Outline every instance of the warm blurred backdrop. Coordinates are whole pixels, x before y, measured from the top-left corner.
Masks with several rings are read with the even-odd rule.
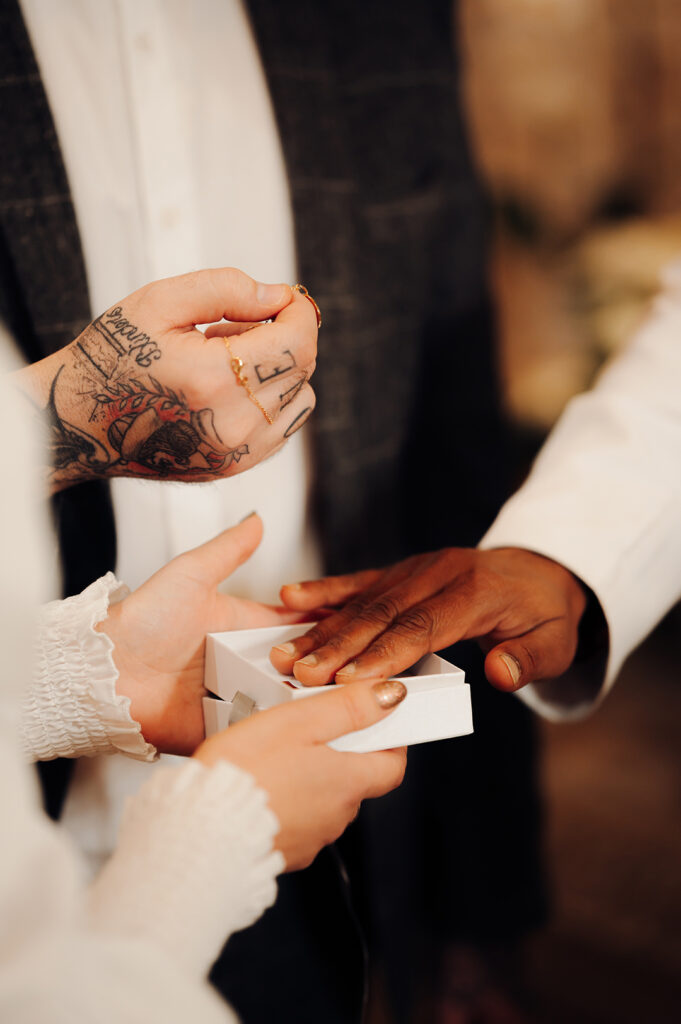
[[[626,342],[654,293],[660,267],[681,253],[681,0],[463,0],[461,30],[466,58],[469,117],[478,159],[494,201],[496,220],[493,273],[499,311],[505,396],[519,439],[520,465],[555,420],[570,395],[587,386],[604,359]],[[605,706],[583,724],[544,728],[544,772],[548,822],[547,849],[555,902],[552,925],[533,942],[527,982],[538,1020],[551,1024],[666,1024],[681,1021],[681,624],[677,610],[632,658]]]
[[[660,266],[681,251],[681,3],[677,0],[463,0],[461,37],[467,60],[467,91],[469,120],[480,167],[495,200],[498,216],[495,274],[500,305],[505,377],[510,408],[520,422],[548,428],[571,393],[585,385],[604,356],[624,342],[653,292]]]

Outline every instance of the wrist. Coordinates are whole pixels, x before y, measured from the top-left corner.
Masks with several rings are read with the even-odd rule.
[[[145,726],[139,690],[136,681],[140,674],[139,669],[135,669],[125,642],[124,606],[125,600],[109,605],[107,616],[94,626],[96,631],[105,635],[111,643],[111,656],[116,672],[116,677],[114,686],[116,695],[127,700],[131,718],[141,726],[144,739],[158,747],[157,739],[148,735],[148,730]]]

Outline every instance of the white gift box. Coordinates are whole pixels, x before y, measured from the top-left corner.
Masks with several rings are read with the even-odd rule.
[[[205,687],[213,695],[203,700],[206,735],[211,735],[251,712],[289,701],[313,696],[335,688],[335,684],[318,687],[305,687],[292,677],[279,674],[269,660],[270,648],[301,635],[310,628],[309,624],[208,634],[206,646]],[[463,671],[431,653],[402,675],[396,677],[407,686],[407,696],[386,718],[364,729],[340,737],[329,744],[337,750],[367,752],[465,735],[473,731],[470,691]]]

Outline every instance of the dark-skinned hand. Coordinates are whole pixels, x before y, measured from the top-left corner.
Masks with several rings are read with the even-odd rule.
[[[487,550],[451,548],[412,557],[389,568],[288,585],[281,589],[282,602],[291,610],[310,613],[332,606],[337,609],[299,638],[273,648],[270,658],[277,669],[307,685],[324,685],[335,678],[338,683],[397,675],[429,652],[440,650],[464,639],[477,639],[486,652],[485,673],[490,683],[501,690],[514,691],[531,682],[559,676],[570,666],[577,648],[579,623],[588,601],[584,587],[566,568],[547,558],[519,548]]]

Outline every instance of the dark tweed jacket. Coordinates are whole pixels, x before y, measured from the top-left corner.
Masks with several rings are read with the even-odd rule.
[[[382,564],[422,549],[476,543],[504,497],[504,453],[485,274],[485,206],[471,163],[460,108],[451,3],[445,0],[248,0],[281,132],[293,201],[300,276],[325,313],[315,384],[319,404],[313,420],[317,513],[329,572]],[[52,119],[16,0],[0,0],[0,312],[31,361],[71,340],[90,319],[84,264],[69,188]],[[340,912],[349,897],[328,858],[319,857],[314,869],[282,885],[279,903],[256,928],[233,940],[214,973],[216,983],[236,1001],[247,1021],[344,1021],[356,1019],[362,992],[352,980],[360,963],[354,915]],[[499,888],[495,863],[480,865],[480,837],[470,847],[473,894],[466,898],[443,882],[460,853],[438,877],[443,905],[454,907],[445,931],[470,935],[482,918],[484,933],[512,931],[537,916],[536,814],[525,712],[515,706],[510,720],[525,738],[511,789],[500,794],[502,828],[512,828],[509,807],[524,826],[524,838],[513,837],[517,866],[514,894]],[[74,593],[115,564],[115,533],[107,485],[96,483],[73,487],[55,501],[63,560],[65,594]],[[374,870],[363,902],[405,1020],[414,941],[423,926],[423,907],[395,914]],[[432,791],[433,772],[465,770],[489,798],[490,758],[507,769],[498,708],[485,697],[477,710],[478,746],[435,744],[446,764],[413,769],[411,792],[419,793],[418,771]],[[408,813],[397,810],[377,827],[368,821],[355,846],[355,859],[361,867],[395,856],[394,843],[413,848],[420,825],[421,798],[411,796]],[[403,857],[404,871],[421,870],[426,849]],[[485,748],[486,717],[495,746]],[[478,827],[474,811],[461,830]],[[432,841],[449,842],[439,825]],[[490,839],[510,849],[507,835]],[[303,983],[298,966],[309,965]],[[407,832],[392,832],[396,820]]]

